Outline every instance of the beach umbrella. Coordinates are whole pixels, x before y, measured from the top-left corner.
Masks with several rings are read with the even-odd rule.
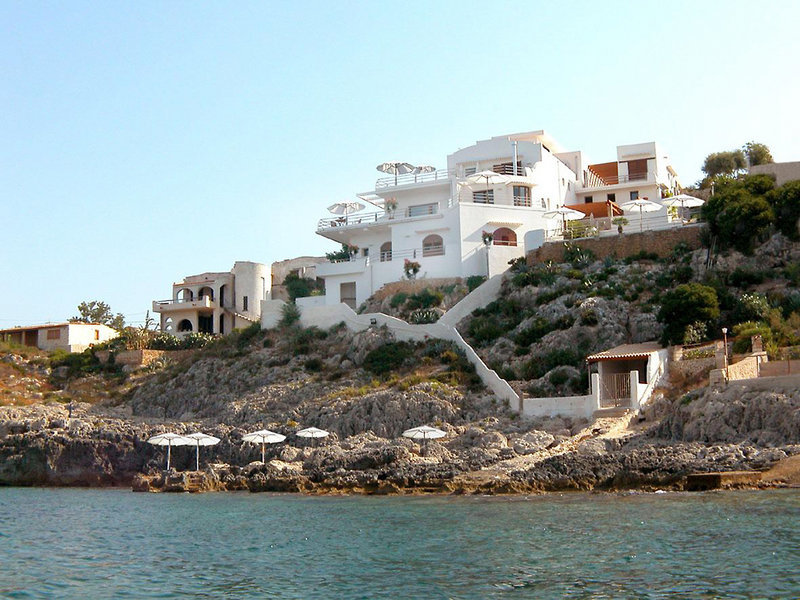
[[[265,463],[265,444],[279,443],[285,440],[285,436],[265,429],[243,435],[242,439],[247,442],[255,444],[261,444],[262,456],[262,463]]]
[[[424,448],[429,439],[438,439],[446,436],[446,432],[437,428],[425,425],[405,430],[402,435],[405,437],[416,440],[421,440]]]
[[[681,207],[681,215],[683,215],[683,210],[686,208],[693,208],[701,206],[706,202],[699,198],[684,194],[680,194],[672,197],[666,198],[661,201],[662,205],[669,207]]]
[[[562,221],[562,231],[566,232],[566,221],[577,220],[584,218],[586,215],[582,212],[563,206],[561,206],[553,210],[543,213],[544,217],[549,219],[560,218]]]
[[[496,185],[507,184],[512,180],[507,176],[503,175],[490,170],[484,170],[470,175],[465,178],[461,185],[485,185],[487,194],[491,186]]]
[[[328,207],[328,211],[337,215],[347,215],[354,212],[357,212],[364,209],[365,205],[356,201],[344,201],[342,202],[338,202]]]
[[[196,470],[199,471],[199,450],[200,446],[209,446],[218,444],[221,439],[202,433],[198,432],[185,436],[192,444],[196,446]]]
[[[642,221],[643,223],[643,212],[655,212],[661,210],[663,206],[654,202],[650,201],[646,198],[642,198],[620,204],[620,207],[627,212],[629,210],[638,210],[640,213],[640,233],[643,229]]]
[[[302,430],[298,431],[296,435],[300,437],[313,439],[323,438],[329,436],[329,432],[315,427],[310,427]]]
[[[414,172],[415,167],[409,163],[398,161],[391,161],[382,163],[375,168],[381,172],[394,175],[394,183],[397,184],[397,174],[408,174]]]
[[[415,176],[415,183],[417,180],[417,175],[427,173],[435,172],[436,168],[430,165],[419,165],[421,166],[416,166],[413,172]]]
[[[178,446],[187,445],[193,442],[186,437],[180,434],[169,432],[165,433],[159,434],[148,439],[147,442],[154,445],[161,446],[167,446],[168,450],[167,455],[166,470],[170,470],[171,450],[171,446]]]

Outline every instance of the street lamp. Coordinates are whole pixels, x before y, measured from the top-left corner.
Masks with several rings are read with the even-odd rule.
[[[727,335],[728,329],[725,327],[723,327],[722,330],[724,341],[724,365],[725,369],[726,379],[727,381],[729,374],[728,366],[727,345]]]

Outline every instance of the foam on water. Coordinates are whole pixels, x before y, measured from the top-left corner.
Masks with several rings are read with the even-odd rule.
[[[692,494],[566,494],[523,498],[381,497],[318,497],[240,493],[192,495],[136,494],[119,490],[87,490],[0,488],[0,596],[10,598],[410,598],[782,598],[800,596],[800,494],[797,490]]]

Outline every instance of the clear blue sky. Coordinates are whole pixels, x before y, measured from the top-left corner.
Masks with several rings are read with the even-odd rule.
[[[61,320],[74,315],[81,300],[102,299],[133,322],[141,321],[152,300],[169,297],[173,280],[208,270],[228,270],[235,260],[272,261],[333,250],[333,244],[313,233],[328,205],[372,188],[378,163],[395,159],[444,167],[447,153],[493,135],[544,128],[570,149],[581,149],[597,162],[615,159],[615,145],[655,140],[663,145],[685,184],[699,180],[702,160],[710,152],[735,148],[752,139],[769,145],[777,161],[800,160],[799,2],[383,2],[37,2],[6,0],[0,4],[0,193],[2,221],[0,327]]]

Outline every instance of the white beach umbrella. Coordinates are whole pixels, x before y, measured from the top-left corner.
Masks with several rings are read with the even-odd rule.
[[[356,201],[344,201],[342,202],[338,202],[328,207],[328,211],[337,215],[347,215],[351,213],[357,212],[365,208],[365,205]]]
[[[397,184],[397,174],[406,174],[414,172],[415,167],[409,163],[398,161],[388,161],[377,166],[376,169],[381,172],[394,175],[395,185]]]
[[[681,218],[683,218],[683,212],[685,208],[693,208],[701,206],[706,202],[699,198],[684,194],[680,194],[672,197],[666,198],[661,201],[661,204],[668,207],[680,207],[681,211]]]
[[[543,213],[544,217],[549,219],[560,218],[562,221],[562,231],[566,231],[566,221],[577,220],[584,218],[586,215],[579,211],[563,206],[561,206],[553,210]]]
[[[640,213],[640,232],[642,232],[643,224],[642,226],[643,216],[643,212],[655,212],[660,210],[664,207],[662,205],[651,201],[646,198],[641,198],[620,204],[621,208],[626,211],[634,211],[638,210]]]
[[[242,439],[247,442],[255,444],[261,444],[262,454],[262,463],[265,463],[265,444],[279,443],[285,440],[285,436],[265,429],[243,435]]]
[[[329,436],[329,432],[315,427],[310,427],[302,430],[298,431],[296,435],[300,437],[309,438],[323,438]]]
[[[425,425],[409,429],[403,432],[402,436],[412,439],[419,440],[438,439],[446,436],[446,432],[437,428]]]
[[[193,442],[183,435],[171,432],[166,432],[168,433],[159,434],[152,437],[147,440],[148,443],[159,446],[167,446],[168,450],[167,455],[166,470],[169,470],[171,458],[171,446],[178,446],[187,445]]]
[[[328,431],[324,430],[314,427],[311,427],[300,430],[296,434],[298,437],[309,438],[313,440],[326,437],[330,435]]]
[[[466,177],[462,183],[462,185],[485,185],[488,192],[489,186],[496,185],[506,184],[512,181],[510,177],[500,174],[490,170],[485,170],[473,174]]]
[[[420,166],[416,166],[413,172],[417,174],[434,172],[436,170],[434,166],[428,165],[422,165]]]
[[[221,440],[219,438],[199,432],[185,436],[192,444],[196,446],[196,470],[199,471],[199,452],[200,446],[209,446],[218,444]]]

